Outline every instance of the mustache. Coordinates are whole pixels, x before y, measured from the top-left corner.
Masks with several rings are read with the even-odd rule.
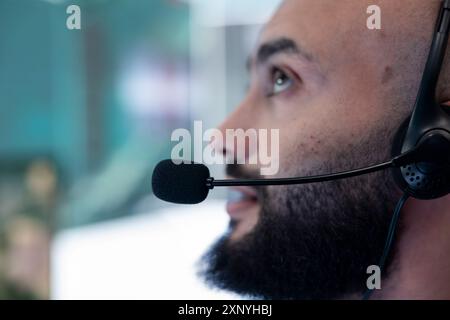
[[[227,175],[235,179],[260,179],[264,177],[259,174],[259,170],[255,169],[254,171],[247,170],[244,165],[236,164],[227,164],[225,171]],[[266,186],[256,186],[252,188],[256,191],[258,199],[264,206],[264,202],[269,198],[269,193]],[[261,213],[264,214],[264,212]]]
[[[226,167],[225,171],[227,175],[237,179],[259,179],[263,177],[260,175],[258,170],[252,171],[245,169],[244,165],[236,164],[228,164]]]

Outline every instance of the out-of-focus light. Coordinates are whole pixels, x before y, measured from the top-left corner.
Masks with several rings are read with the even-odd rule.
[[[158,116],[170,114],[182,117],[186,114],[188,102],[188,78],[183,69],[175,64],[163,60],[153,59],[146,57],[139,56],[131,58],[124,69],[119,80],[119,97],[126,110],[133,115],[140,116]]]
[[[248,0],[244,1],[238,0],[217,0],[213,1],[207,0],[184,0],[194,8],[194,13],[201,23],[208,26],[246,25],[263,24],[267,22],[276,8],[281,2],[281,0]]]

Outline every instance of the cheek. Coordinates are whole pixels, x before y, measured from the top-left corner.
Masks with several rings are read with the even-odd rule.
[[[280,172],[279,176],[284,176],[293,175],[307,171],[315,166],[319,163],[323,163],[330,155],[335,147],[333,141],[332,129],[328,130],[324,130],[328,125],[321,121],[317,120],[310,123],[306,123],[298,121],[290,124],[280,131],[280,148],[279,152],[280,156]]]
[[[342,155],[342,150],[353,150],[354,146],[375,124],[378,116],[376,113],[379,108],[367,107],[367,104],[372,106],[376,103],[366,98],[345,96],[337,89],[327,88],[320,97],[287,101],[284,105],[273,108],[271,113],[260,113],[256,117],[262,123],[272,128],[279,130],[279,166],[278,177],[284,177],[314,172],[318,173],[315,169],[327,162],[335,159],[338,154]]]

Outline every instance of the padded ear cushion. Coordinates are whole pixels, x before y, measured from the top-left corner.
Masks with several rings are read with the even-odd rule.
[[[450,191],[450,132],[440,129],[435,129],[427,133],[419,142],[422,149],[420,159],[416,163],[412,163],[393,170],[396,183],[403,191],[416,198],[421,199],[435,199],[447,195]],[[396,138],[397,140],[393,148],[399,148],[393,151],[397,156],[400,149],[398,141],[403,141],[402,137],[406,131],[402,124]]]

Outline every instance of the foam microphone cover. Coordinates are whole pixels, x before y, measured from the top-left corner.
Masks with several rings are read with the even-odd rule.
[[[163,160],[154,168],[152,179],[152,186],[155,196],[164,201],[180,204],[196,204],[205,200],[210,189],[206,186],[206,182],[210,175],[209,169],[205,165],[187,162],[187,163],[176,164],[171,160]]]

